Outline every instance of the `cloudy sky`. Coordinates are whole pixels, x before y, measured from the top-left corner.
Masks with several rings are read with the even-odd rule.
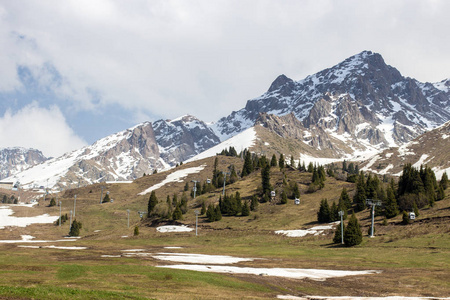
[[[55,156],[91,143],[98,139],[145,121],[154,121],[161,118],[172,119],[185,114],[192,114],[207,122],[213,121],[245,106],[246,100],[256,97],[265,92],[276,77],[283,73],[296,81],[335,64],[366,49],[382,54],[386,62],[400,70],[403,75],[413,77],[424,82],[436,82],[450,77],[450,42],[448,30],[450,26],[450,0],[405,0],[339,1],[331,0],[239,1],[103,0],[48,0],[44,1],[0,0],[0,147],[22,146],[40,149],[47,156]]]

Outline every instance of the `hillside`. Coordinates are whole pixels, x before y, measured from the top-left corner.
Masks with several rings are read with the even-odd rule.
[[[81,237],[78,241],[55,243],[69,231],[68,221],[60,227],[50,224],[34,225],[23,228],[11,227],[0,232],[3,241],[30,235],[37,240],[50,240],[50,242],[32,243],[2,244],[0,270],[20,269],[28,272],[24,281],[22,273],[13,272],[4,278],[2,294],[14,297],[29,298],[26,293],[32,293],[35,299],[66,297],[72,292],[80,297],[116,298],[211,299],[241,299],[250,296],[254,299],[274,298],[278,295],[389,296],[415,296],[442,297],[448,295],[448,256],[450,252],[448,221],[450,217],[450,196],[420,211],[420,215],[410,226],[401,225],[401,215],[384,222],[381,216],[375,218],[376,238],[367,238],[370,221],[369,209],[357,213],[364,237],[361,245],[350,248],[332,244],[333,230],[327,229],[301,237],[289,237],[274,233],[278,230],[307,230],[322,224],[317,223],[317,212],[322,199],[327,198],[329,203],[337,202],[344,186],[352,197],[356,185],[327,176],[324,188],[313,193],[306,193],[313,174],[286,167],[284,171],[272,166],[270,180],[276,192],[275,201],[260,204],[249,216],[223,216],[221,221],[209,222],[203,214],[198,219],[198,237],[194,232],[160,232],[156,229],[162,225],[184,225],[193,230],[196,223],[195,210],[200,210],[202,202],[216,204],[222,193],[222,186],[193,198],[189,196],[194,180],[204,183],[212,178],[215,157],[209,157],[181,165],[168,171],[141,177],[129,183],[98,183],[49,195],[46,201],[40,198],[39,205],[33,208],[15,207],[17,216],[39,215],[45,213],[55,216],[59,215],[59,207],[47,207],[50,197],[58,197],[64,214],[74,210],[76,197],[76,220],[82,222]],[[291,278],[270,275],[261,271],[255,275],[247,274],[220,274],[176,269],[186,257],[204,260],[214,258],[243,260],[230,267],[236,269],[278,270],[279,274],[284,267],[292,271],[301,268],[311,275],[317,270],[330,274],[342,270],[354,271],[375,270],[372,274],[323,279],[319,277]],[[150,188],[154,188],[159,202],[157,212],[161,214],[167,206],[167,195],[172,202],[174,193],[180,198],[187,182],[187,210],[181,220],[174,221],[154,216],[140,218],[139,213],[147,210]],[[226,186],[227,196],[239,192],[244,201],[249,201],[252,196],[260,193],[261,171],[257,170],[243,178]],[[279,205],[280,193],[294,182],[298,184],[300,191],[300,204],[296,205],[291,198],[285,205]],[[233,165],[239,173],[245,163],[240,157],[217,156],[217,169],[227,171]],[[101,197],[108,191],[114,202],[100,204]],[[135,226],[139,227],[139,236],[132,236]],[[204,268],[217,268],[217,263],[209,263]],[[199,266],[200,262],[192,262],[181,266]],[[115,274],[110,279],[104,280],[107,274]],[[165,261],[175,255],[175,261]],[[32,270],[47,270],[38,273]]]
[[[450,149],[450,121],[443,125],[420,136],[410,142],[405,144],[400,147],[392,148],[386,150],[378,154],[361,164],[363,170],[367,170],[381,175],[388,174],[394,174],[400,176],[404,163],[411,163],[414,167],[418,168],[422,165],[427,165],[433,169],[439,180],[444,172],[450,173],[450,154],[447,149]]]

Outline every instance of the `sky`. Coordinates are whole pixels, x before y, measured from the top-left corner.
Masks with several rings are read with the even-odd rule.
[[[450,1],[442,0],[339,0],[274,0],[180,1],[164,0],[64,0],[29,1],[23,0],[0,0],[0,147],[23,147],[39,149],[48,157],[56,156],[92,143],[99,139],[143,122],[176,118],[189,113],[207,122],[213,122],[245,106],[246,101],[263,94],[278,75],[283,74],[295,80],[300,80],[364,50],[370,50],[381,54],[387,63],[395,67],[405,76],[413,77],[423,82],[437,82],[450,77],[450,41],[448,33],[450,26]]]

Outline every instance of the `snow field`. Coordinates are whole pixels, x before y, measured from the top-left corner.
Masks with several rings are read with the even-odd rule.
[[[206,167],[206,165],[200,165],[202,166],[188,168],[176,171],[168,175],[167,176],[163,181],[157,184],[152,186],[137,195],[145,195],[156,189],[160,188],[166,184],[173,182],[183,182],[183,178],[187,177],[188,175],[198,173]]]
[[[23,227],[28,226],[32,224],[49,224],[54,222],[58,220],[59,216],[52,216],[45,214],[33,217],[19,217],[11,216],[15,213],[10,207],[6,206],[0,206],[0,229],[3,229],[8,226]]]
[[[162,233],[175,232],[188,232],[193,231],[193,229],[188,227],[185,225],[178,226],[176,225],[167,225],[165,226],[160,226],[156,228],[157,231]]]
[[[303,237],[309,234],[315,235],[319,235],[323,233],[325,230],[329,230],[333,229],[334,226],[340,222],[335,222],[327,225],[317,226],[304,230],[279,230],[274,232],[277,234],[281,234],[285,235],[289,237]]]

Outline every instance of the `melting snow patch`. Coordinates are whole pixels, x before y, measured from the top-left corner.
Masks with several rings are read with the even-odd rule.
[[[181,249],[184,247],[174,246],[168,246],[163,248],[167,249]]]
[[[57,216],[52,216],[45,214],[39,216],[31,217],[19,217],[11,216],[15,213],[11,208],[4,206],[0,206],[0,229],[3,229],[7,226],[24,227],[28,226],[32,224],[47,224],[55,222],[59,217]]]
[[[34,240],[34,237],[29,235],[21,235],[22,240],[0,240],[0,243],[40,243],[59,242],[63,242],[78,241],[75,239],[66,239],[49,241],[47,240]]]
[[[168,175],[167,176],[163,181],[157,184],[152,186],[139,194],[140,195],[144,195],[163,186],[168,183],[175,182],[180,182],[184,181],[182,179],[186,177],[190,174],[198,173],[206,167],[206,165],[202,165],[198,167],[185,168],[187,169],[185,169],[176,171]]]
[[[307,278],[320,281],[330,278],[338,277],[362,275],[381,273],[378,271],[373,270],[363,271],[353,271],[331,270],[307,269],[281,268],[261,268],[241,267],[227,266],[205,265],[167,265],[165,266],[157,266],[163,268],[167,268],[189,270],[205,272],[240,274],[247,274],[265,276],[273,276],[300,279]]]
[[[189,232],[193,230],[192,228],[189,228],[185,225],[178,226],[174,225],[169,225],[165,226],[161,226],[156,228],[157,231],[160,232],[164,233],[169,232]]]
[[[317,226],[304,230],[279,230],[274,232],[277,234],[283,234],[289,237],[303,237],[310,234],[316,235],[320,235],[321,234],[326,230],[331,230],[339,222],[335,222],[327,225]]]
[[[426,154],[422,154],[424,155],[421,155],[420,159],[414,164],[411,166],[415,168],[420,168],[420,166],[424,164],[425,160],[430,156]]]
[[[208,255],[200,254],[178,253],[159,253],[151,257],[161,260],[176,262],[190,263],[197,264],[232,264],[240,262],[256,260],[253,258],[242,258],[223,255]]]
[[[130,249],[126,250],[122,250],[122,252],[142,252],[147,250],[144,249]]]
[[[122,256],[120,255],[101,255],[101,257],[108,258],[119,258]]]

